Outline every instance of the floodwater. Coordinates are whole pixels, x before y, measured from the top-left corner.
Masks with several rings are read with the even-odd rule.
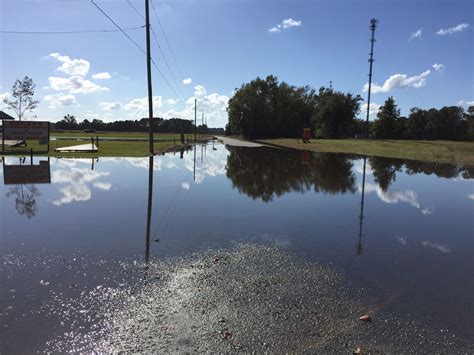
[[[0,186],[0,353],[23,353],[40,351],[117,350],[113,345],[94,347],[105,334],[99,330],[103,315],[92,312],[91,291],[132,287],[144,278],[142,266],[186,257],[210,250],[228,250],[238,243],[269,246],[275,255],[287,252],[299,259],[328,269],[342,277],[346,286],[359,291],[378,304],[376,308],[394,314],[408,316],[435,331],[473,345],[474,338],[474,167],[337,154],[321,154],[267,148],[232,147],[211,143],[187,151],[146,158],[61,159],[35,157],[31,167],[29,158],[5,157],[1,168],[4,179]],[[79,331],[90,347],[80,348],[70,340]],[[104,300],[100,307],[110,309]],[[163,351],[176,349],[161,347]]]

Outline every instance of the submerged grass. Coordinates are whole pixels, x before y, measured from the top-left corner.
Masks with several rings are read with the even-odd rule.
[[[64,157],[144,157],[149,155],[149,147],[148,142],[125,142],[103,141],[99,142],[99,152],[76,152],[72,153],[62,152],[55,152],[56,148],[90,143],[91,142],[72,140],[50,141],[50,149],[49,153],[44,152],[47,150],[46,145],[39,145],[35,142],[28,142],[28,147],[8,148],[8,154],[23,155],[31,149],[33,149],[35,155],[55,156]],[[154,142],[154,149],[156,154],[160,153],[175,147],[177,148],[182,147],[177,141],[175,146],[174,141],[166,141],[164,142]]]
[[[82,131],[77,131],[72,130],[68,131],[51,131],[51,137],[63,138],[72,137],[92,137],[115,138],[140,138],[147,139],[149,134],[148,132],[119,132],[103,131],[99,131],[95,133],[86,133]],[[180,139],[180,134],[178,133],[154,133],[154,139]]]
[[[292,139],[267,139],[262,142],[284,147],[321,152],[350,153],[393,158],[411,159],[415,160],[435,162],[450,163],[461,165],[470,165],[474,166],[474,142],[440,141],[398,140],[376,140],[354,139],[314,139],[309,143],[304,143],[300,140]]]

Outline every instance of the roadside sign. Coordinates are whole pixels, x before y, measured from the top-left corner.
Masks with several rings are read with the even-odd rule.
[[[49,159],[48,160],[39,162],[39,165],[9,165],[3,164],[4,182],[5,185],[20,184],[51,184],[50,164]]]
[[[37,140],[41,144],[49,144],[50,127],[50,123],[45,121],[3,121],[3,140]]]
[[[309,141],[311,137],[311,129],[309,128],[304,128],[303,130],[303,134],[302,139],[304,143],[309,142]]]

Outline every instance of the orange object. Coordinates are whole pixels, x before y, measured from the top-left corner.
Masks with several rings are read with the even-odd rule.
[[[309,142],[309,141],[311,137],[311,129],[309,128],[304,128],[303,131],[303,135],[302,139],[304,143]]]

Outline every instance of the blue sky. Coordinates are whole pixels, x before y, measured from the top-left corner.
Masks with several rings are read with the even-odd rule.
[[[156,43],[152,37],[152,55],[176,95],[153,68],[153,90],[156,114],[167,118],[176,116],[190,119],[194,117],[194,97],[198,97],[198,112],[205,112],[209,126],[223,127],[227,121],[226,104],[234,89],[256,77],[272,74],[293,85],[328,86],[331,79],[335,89],[361,95],[366,98],[363,85],[367,83],[370,18],[375,17],[380,21],[376,33],[373,97],[374,109],[392,95],[405,115],[414,106],[425,108],[459,104],[465,106],[474,101],[474,2],[469,0],[425,1],[363,1],[348,0],[316,1],[184,0],[164,1],[152,0],[178,64],[173,59],[153,11],[151,11],[151,22],[173,75],[169,71]],[[57,121],[67,113],[73,114],[80,120],[97,118],[106,121],[117,119],[136,119],[147,115],[146,97],[147,93],[145,56],[120,32],[107,33],[28,35],[0,33],[0,96],[7,95],[15,79],[29,75],[37,85],[36,98],[42,101],[37,110],[29,115],[30,119]],[[90,1],[46,0],[0,0],[0,31],[67,31],[115,29],[113,25]],[[144,21],[125,0],[94,0],[98,5],[123,28],[142,26]],[[145,29],[126,32],[145,49]],[[140,12],[144,12],[144,0],[129,0]]]

